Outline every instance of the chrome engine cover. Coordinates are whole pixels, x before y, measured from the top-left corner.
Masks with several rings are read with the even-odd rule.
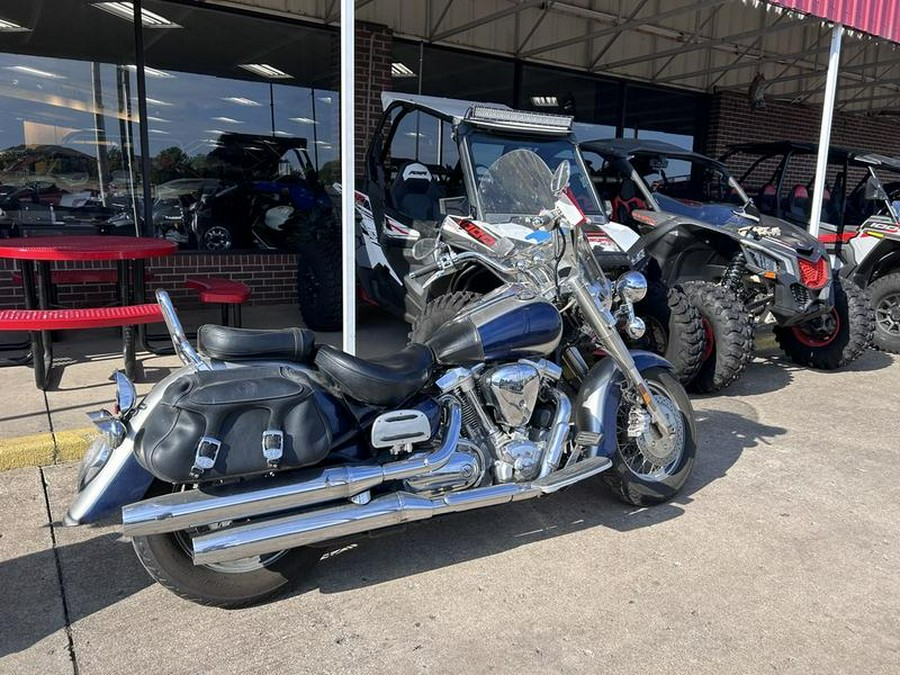
[[[493,408],[498,422],[512,428],[521,427],[529,421],[536,404],[541,384],[541,377],[537,368],[531,364],[520,362],[494,368],[486,372],[481,379],[482,392],[487,404]]]
[[[407,479],[404,484],[407,489],[418,494],[433,495],[454,491],[463,490],[478,484],[484,476],[487,464],[483,452],[473,443],[464,439],[460,439],[456,450],[445,465],[437,470]]]

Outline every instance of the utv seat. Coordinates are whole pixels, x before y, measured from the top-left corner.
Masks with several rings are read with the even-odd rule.
[[[332,379],[347,396],[367,404],[378,406],[392,406],[400,403],[425,385],[434,365],[434,356],[426,345],[412,343],[396,354],[367,360],[356,357],[327,345],[320,348],[315,358],[315,365]]]
[[[809,196],[809,192],[805,186],[801,184],[797,184],[791,190],[783,205],[783,209],[784,213],[787,218],[799,221],[804,221],[809,218],[811,203]]]
[[[311,362],[315,349],[315,334],[308,329],[292,328],[269,330],[247,329],[208,324],[200,327],[197,333],[197,347],[199,352],[211,358],[232,361],[267,358],[288,360],[303,363]]]
[[[629,224],[631,221],[631,214],[634,210],[647,209],[647,204],[638,195],[636,187],[633,181],[629,176],[623,179],[619,192],[613,199],[611,204],[613,216],[613,220],[621,224]]]
[[[391,191],[394,205],[399,211],[415,220],[428,221],[433,221],[438,219],[441,192],[430,170],[424,164],[417,162],[410,162],[401,167]]]
[[[769,215],[776,215],[777,207],[777,189],[774,184],[769,183],[761,187],[756,198],[755,203],[760,212]]]

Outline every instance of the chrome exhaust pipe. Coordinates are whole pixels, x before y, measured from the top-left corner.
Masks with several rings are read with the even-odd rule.
[[[428,519],[436,515],[497,505],[538,496],[542,491],[530,485],[510,483],[473,489],[432,499],[405,492],[398,492],[374,500],[364,505],[346,505],[254,523],[216,530],[193,538],[193,560],[195,565],[218,563],[271,553],[286,549],[314,544],[407,522]]]
[[[449,460],[456,449],[461,434],[461,409],[457,400],[447,396],[442,401],[448,419],[446,431],[440,447],[432,453],[421,453],[405,459],[380,465],[374,464],[334,467],[309,473],[299,481],[297,477],[266,480],[260,488],[252,487],[225,494],[218,494],[200,489],[171,493],[125,506],[122,510],[123,532],[131,537],[171,532],[225,521],[238,520],[349,498],[387,481],[403,480],[442,468]]]
[[[543,454],[541,465],[540,478],[546,477],[558,468],[562,455],[564,445],[569,433],[571,413],[572,407],[568,395],[558,390],[550,390],[556,402],[556,412],[545,452]]]

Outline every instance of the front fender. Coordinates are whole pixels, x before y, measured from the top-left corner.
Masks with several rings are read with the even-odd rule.
[[[143,499],[154,477],[138,463],[133,451],[133,438],[128,438],[111,452],[109,458],[94,478],[78,492],[68,510],[64,520],[65,525],[70,526],[92,523],[116,511],[125,505]]]
[[[611,358],[604,358],[592,367],[585,378],[576,398],[574,416],[576,430],[600,434],[602,438],[599,444],[588,448],[588,455],[612,457],[617,449],[616,430],[616,416],[621,395],[621,384],[625,377]],[[675,377],[673,366],[667,360],[652,352],[633,350],[631,354],[640,373],[652,367],[666,368]]]

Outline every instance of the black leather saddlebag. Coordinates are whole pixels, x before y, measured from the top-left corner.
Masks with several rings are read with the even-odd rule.
[[[138,461],[157,478],[172,483],[198,483],[297,468],[322,461],[331,447],[331,432],[327,420],[318,407],[312,386],[305,375],[289,368],[267,367],[194,372],[167,385],[160,402],[151,413],[136,447]]]

